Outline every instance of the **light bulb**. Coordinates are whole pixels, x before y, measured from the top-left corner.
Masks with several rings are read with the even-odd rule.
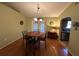
[[[34,21],[37,21],[37,18],[34,18]]]
[[[39,20],[42,21],[42,19]]]

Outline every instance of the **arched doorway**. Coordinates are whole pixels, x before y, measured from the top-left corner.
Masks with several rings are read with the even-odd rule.
[[[61,28],[60,33],[60,40],[65,41],[69,41],[70,34],[72,21],[71,18],[72,17],[65,17],[67,18],[63,18],[61,21],[60,28]]]

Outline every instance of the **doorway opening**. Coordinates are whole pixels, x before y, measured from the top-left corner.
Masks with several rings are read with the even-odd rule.
[[[62,43],[66,46],[68,46],[68,40],[69,42],[71,28],[72,22],[71,17],[65,17],[67,18],[63,18],[61,21],[60,26],[60,39]]]

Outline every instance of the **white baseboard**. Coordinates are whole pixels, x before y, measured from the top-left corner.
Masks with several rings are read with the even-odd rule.
[[[74,56],[70,49],[68,48],[69,53],[73,56]]]
[[[5,44],[4,46],[0,47],[0,49],[2,49],[11,44],[17,40],[20,40],[18,39],[17,39],[13,41],[9,41],[11,42]]]

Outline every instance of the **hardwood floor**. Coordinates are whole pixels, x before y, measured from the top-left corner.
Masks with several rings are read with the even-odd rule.
[[[69,41],[61,41],[61,43],[64,47],[68,47],[69,45]]]
[[[69,53],[67,48],[66,48],[62,45],[61,45],[59,41],[55,39],[47,39],[47,44],[45,45],[47,45],[45,49],[44,44],[45,43],[41,42],[40,50],[39,48],[33,49],[32,46],[29,50],[29,48],[25,48],[25,46],[22,39],[20,39],[15,42],[0,50],[0,56],[68,56],[72,55]]]

